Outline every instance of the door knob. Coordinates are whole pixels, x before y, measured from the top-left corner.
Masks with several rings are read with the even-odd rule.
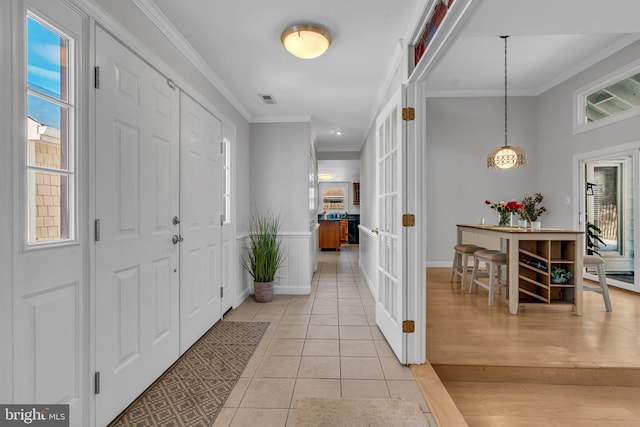
[[[172,220],[173,224],[176,225],[180,223],[180,221],[178,217],[179,216],[174,216]]]
[[[373,233],[378,234],[379,234],[379,230],[380,232],[379,228],[375,227],[377,228],[371,230]]]
[[[183,241],[185,239],[182,236],[178,235],[174,235],[173,234],[172,241],[174,245],[178,243]]]

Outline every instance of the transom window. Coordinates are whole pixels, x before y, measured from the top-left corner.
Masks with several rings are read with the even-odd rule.
[[[74,188],[74,137],[73,133],[74,99],[72,67],[73,61],[73,40],[44,20],[32,14],[26,16],[27,40],[26,65],[27,142],[26,154],[28,236],[27,240],[29,244],[45,242],[69,240],[74,238],[72,218],[74,210],[73,192]]]
[[[605,125],[640,114],[640,61],[637,61],[604,77],[593,83],[575,92],[576,116],[574,133],[580,132]]]

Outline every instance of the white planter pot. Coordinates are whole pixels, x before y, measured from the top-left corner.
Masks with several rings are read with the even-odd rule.
[[[541,227],[541,222],[539,221],[531,221],[531,230],[534,231],[540,231]]]

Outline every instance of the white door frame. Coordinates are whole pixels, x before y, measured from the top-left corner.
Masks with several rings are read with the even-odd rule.
[[[585,226],[585,213],[584,209],[585,203],[585,164],[591,161],[602,160],[616,156],[629,155],[633,155],[635,169],[633,177],[634,181],[635,193],[633,199],[634,223],[640,225],[640,141],[633,142],[590,152],[578,154],[573,156],[573,200],[577,201],[574,205],[573,226],[575,230],[583,230]],[[607,280],[608,284],[636,292],[640,292],[640,278],[636,277],[633,285],[609,278]],[[634,254],[640,253],[640,227],[636,227],[634,231]],[[640,257],[635,257],[634,262],[634,271],[639,271],[640,265]],[[589,273],[584,273],[584,277],[596,281],[598,280],[597,276]]]

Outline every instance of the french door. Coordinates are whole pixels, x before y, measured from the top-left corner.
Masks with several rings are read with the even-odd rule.
[[[407,355],[407,339],[402,330],[402,324],[405,317],[406,304],[405,300],[406,286],[403,276],[404,265],[403,260],[404,247],[403,242],[402,216],[404,188],[403,165],[404,161],[405,131],[402,116],[402,109],[405,91],[403,86],[382,110],[376,121],[376,195],[379,226],[378,237],[378,268],[376,304],[376,323],[401,363],[406,363]]]

